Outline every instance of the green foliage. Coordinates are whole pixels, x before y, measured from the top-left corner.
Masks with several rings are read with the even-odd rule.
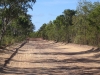
[[[57,16],[55,20],[48,22],[50,23],[45,24],[44,23],[36,34],[39,36],[37,37],[41,37],[48,40],[53,40],[57,42],[73,43],[82,44],[91,45],[100,46],[100,41],[99,43],[100,39],[100,4],[99,2],[95,2],[93,3],[89,1],[84,0],[80,0],[79,3],[79,4],[76,9],[77,10],[72,10],[68,9],[64,10],[63,14],[58,16]]]
[[[30,38],[34,38],[38,37],[37,33],[38,35],[38,32],[31,32],[29,35]]]
[[[15,42],[19,42],[23,40],[28,36],[29,36],[32,31],[33,33],[33,31],[35,28],[34,24],[31,22],[31,17],[28,13],[27,15],[28,9],[32,9],[32,5],[37,1],[35,0],[0,0],[0,46],[5,45],[5,46],[11,44],[13,44]]]
[[[13,44],[15,41],[15,39],[13,37],[9,36],[5,36],[2,41],[2,45],[5,46]]]

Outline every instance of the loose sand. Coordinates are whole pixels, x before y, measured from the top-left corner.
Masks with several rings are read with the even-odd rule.
[[[2,64],[4,67],[2,68],[1,68],[0,75],[100,75],[100,50],[95,48],[95,47],[83,45],[71,44],[65,44],[67,45],[60,43],[55,43],[51,41],[48,41],[42,40],[40,41],[30,41],[23,46],[22,47],[15,50],[13,49],[12,51],[10,48],[10,52],[3,54],[1,52],[0,57],[0,62],[3,62],[0,65],[2,67]],[[6,65],[3,65],[5,64],[4,60],[8,60],[8,58],[12,58],[7,62],[6,61]],[[19,47],[19,45],[17,46]]]

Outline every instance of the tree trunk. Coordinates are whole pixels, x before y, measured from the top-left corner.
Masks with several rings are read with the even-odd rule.
[[[0,46],[3,40],[4,35],[5,36],[6,29],[7,21],[6,23],[6,18],[2,18],[2,27],[0,37]]]

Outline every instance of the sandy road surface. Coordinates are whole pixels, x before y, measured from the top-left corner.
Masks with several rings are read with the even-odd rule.
[[[87,46],[83,46],[72,44],[68,44],[66,45],[64,44],[45,41],[41,40],[43,41],[29,41],[29,43],[27,43],[22,47],[18,49],[18,50],[7,65],[4,67],[2,73],[0,73],[2,75],[100,75],[100,50],[98,49],[91,49],[94,47]]]

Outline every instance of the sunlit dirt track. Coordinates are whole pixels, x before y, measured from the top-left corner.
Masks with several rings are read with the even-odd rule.
[[[67,45],[60,43],[55,43],[51,41],[39,40],[41,41],[30,41],[16,51],[14,55],[6,66],[5,66],[0,74],[3,75],[100,75],[100,50],[95,48],[95,49],[91,46],[80,45],[72,44],[65,44]]]

